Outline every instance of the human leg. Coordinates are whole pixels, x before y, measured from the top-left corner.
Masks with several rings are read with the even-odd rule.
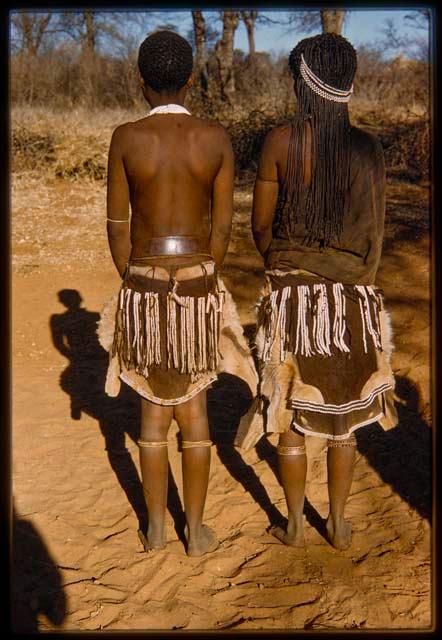
[[[202,524],[203,514],[207,492],[210,466],[210,447],[211,443],[208,425],[206,398],[206,391],[202,391],[187,402],[175,406],[175,417],[181,432],[182,440],[183,497],[187,526],[186,534],[188,542],[187,555],[198,556],[215,549],[217,545],[214,532],[208,527]]]
[[[173,408],[155,404],[141,398],[141,424],[139,444],[141,473],[144,493],[148,512],[148,526],[147,537],[141,531],[140,536],[146,550],[163,548],[165,544],[164,526],[167,501],[168,477],[168,464],[167,435],[173,413]]]
[[[307,466],[307,460],[305,450],[305,437],[297,431],[291,430],[280,435],[277,451],[278,455],[278,469],[287,504],[288,514],[287,532],[279,527],[272,527],[270,532],[284,543],[290,546],[300,547],[304,545],[303,520],[303,515]]]
[[[344,512],[350,489],[353,477],[355,459],[356,443],[355,437],[353,435],[348,438],[343,440],[328,440],[327,461],[328,483],[328,489],[330,509],[326,524],[329,540],[332,545],[338,549],[346,549],[350,545],[351,539],[351,523],[344,519]]]

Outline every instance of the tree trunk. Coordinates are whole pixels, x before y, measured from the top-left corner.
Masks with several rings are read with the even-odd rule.
[[[31,56],[35,55],[35,47],[33,39],[33,34],[32,23],[31,18],[29,14],[23,13],[21,16],[21,21],[23,37],[23,48],[27,54]]]
[[[322,29],[324,33],[333,33],[341,35],[345,12],[341,10],[322,10],[321,12],[320,10],[321,18]]]
[[[205,20],[201,11],[192,11],[195,45],[196,50],[195,61],[195,76],[204,92],[206,92],[208,87],[208,79],[206,67],[206,60],[207,56],[206,47],[206,31]]]
[[[258,11],[242,11],[241,13],[247,32],[249,51],[249,58],[252,58],[255,54],[256,51],[255,46],[255,39],[254,35],[255,23],[258,13]]]
[[[86,10],[83,14],[84,25],[85,29],[83,37],[83,46],[81,66],[81,73],[83,80],[83,101],[89,107],[94,108],[96,101],[97,60],[96,54],[97,34],[97,27],[95,17],[95,12]]]
[[[90,11],[84,11],[84,18],[86,30],[85,39],[85,46],[87,51],[92,54],[95,52],[96,42],[96,27],[94,17],[94,12]]]
[[[37,66],[36,62],[38,53],[46,30],[52,16],[52,13],[43,14],[22,12],[14,19],[14,24],[22,38],[22,45],[19,57],[24,79],[22,91],[22,96],[28,105],[32,106],[34,100],[35,90],[35,71]]]
[[[216,43],[215,50],[218,63],[220,83],[222,96],[230,102],[235,90],[233,67],[234,35],[239,22],[239,12],[231,11],[223,11],[223,32],[221,40]]]

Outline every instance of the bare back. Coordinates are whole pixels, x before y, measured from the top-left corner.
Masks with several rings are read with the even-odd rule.
[[[233,156],[230,140],[224,128],[218,123],[183,114],[169,114],[149,116],[141,120],[118,127],[113,134],[109,155],[108,198],[108,216],[118,219],[126,217],[129,201],[132,212],[131,229],[132,259],[143,255],[143,242],[150,238],[169,236],[196,236],[209,238],[215,224],[230,224],[233,192]]]

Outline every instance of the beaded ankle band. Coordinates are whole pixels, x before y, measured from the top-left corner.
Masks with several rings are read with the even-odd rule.
[[[182,449],[192,448],[197,447],[209,447],[213,444],[211,440],[204,440],[200,441],[182,441],[181,446],[182,444]]]
[[[297,446],[287,446],[277,445],[277,453],[280,455],[303,455],[306,453],[306,449],[305,445]]]
[[[137,442],[137,443],[139,447],[150,448],[163,447],[167,446],[168,442],[169,441],[144,441],[140,439]]]
[[[356,438],[354,436],[350,436],[350,437],[344,440],[334,440],[328,439],[327,442],[327,447],[329,448],[350,447],[355,447],[357,444]]]

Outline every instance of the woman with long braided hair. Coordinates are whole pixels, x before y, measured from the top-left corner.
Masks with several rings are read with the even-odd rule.
[[[330,509],[326,525],[329,542],[338,549],[349,547],[352,527],[344,518],[344,509],[352,482],[356,441],[354,431],[377,420],[386,430],[398,422],[393,400],[394,379],[389,362],[391,348],[388,318],[383,304],[382,293],[374,284],[381,254],[385,207],[385,172],[382,148],[378,140],[370,134],[350,125],[348,109],[357,65],[356,51],[346,39],[338,35],[328,33],[301,40],[288,57],[298,108],[293,121],[268,133],[262,150],[254,192],[252,223],[255,244],[265,260],[266,283],[259,308],[256,344],[260,365],[260,394],[240,425],[236,444],[251,447],[263,433],[279,433],[278,466],[288,508],[288,525],[286,530],[274,526],[270,532],[287,545],[303,546],[303,513],[307,465],[305,435],[320,437],[326,444]]]

